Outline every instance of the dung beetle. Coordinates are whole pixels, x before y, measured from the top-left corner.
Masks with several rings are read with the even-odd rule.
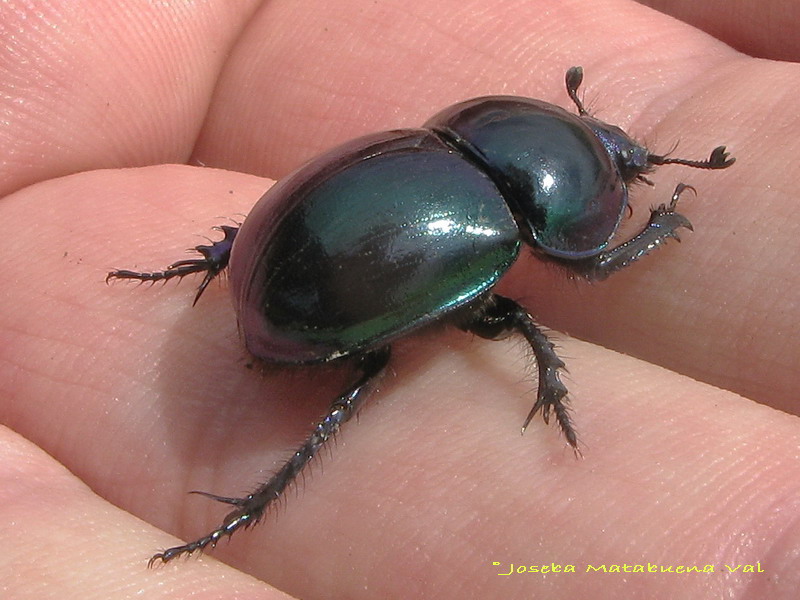
[[[158,281],[204,273],[195,302],[218,273],[227,268],[240,332],[249,353],[263,362],[306,366],[350,357],[358,368],[354,380],[334,401],[302,445],[270,479],[243,498],[203,495],[234,507],[218,528],[194,541],[153,555],[150,565],[212,546],[241,527],[255,524],[336,431],[356,414],[390,359],[390,343],[423,326],[443,320],[485,339],[501,339],[514,332],[524,336],[538,364],[539,380],[536,400],[522,427],[540,411],[546,423],[553,414],[568,444],[577,450],[577,437],[565,403],[567,391],[558,374],[564,366],[547,337],[522,305],[491,290],[515,261],[524,242],[538,255],[590,280],[600,280],[646,255],[691,223],[674,209],[685,184],[677,185],[669,203],[656,207],[643,230],[625,243],[608,247],[628,206],[628,187],[658,165],[677,164],[700,169],[724,169],[734,163],[721,145],[705,160],[696,161],[651,154],[619,128],[590,117],[577,95],[583,71],[575,66],[566,72],[566,89],[579,114],[539,100],[508,96],[491,96],[469,100],[444,109],[419,129],[400,129],[361,137],[319,156],[276,184],[259,200],[240,227],[222,225],[223,240],[195,247],[201,258],[178,261],[160,272],[111,271],[107,278]]]

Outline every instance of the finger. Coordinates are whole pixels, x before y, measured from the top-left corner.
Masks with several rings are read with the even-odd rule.
[[[677,0],[639,0],[643,3],[703,30],[743,52],[752,56],[774,60],[797,61],[800,54],[800,45],[792,25],[800,21],[800,10],[795,2],[783,0],[773,0],[769,3],[759,2],[740,3],[734,12],[726,10],[727,4],[723,2],[706,2],[700,3]]]
[[[789,75],[783,67],[753,67],[752,77],[742,76],[752,88],[746,117],[741,116],[737,82],[729,82],[713,94],[717,99],[737,97],[737,102],[704,101],[702,92],[670,117],[671,122],[691,123],[698,114],[694,107],[704,103],[708,122],[733,124],[733,128],[716,140],[728,142],[738,161],[727,171],[702,173],[663,169],[658,170],[655,189],[632,189],[633,205],[646,209],[665,202],[677,181],[691,183],[698,191],[696,198],[685,194],[677,208],[692,221],[694,231],[681,234],[682,244],[672,244],[600,285],[582,287],[575,294],[564,284],[545,287],[537,276],[535,286],[527,287],[527,295],[537,301],[535,311],[547,325],[619,350],[796,414],[797,370],[793,367],[800,359],[800,341],[788,333],[800,317],[800,307],[792,300],[800,283],[790,258],[800,250],[791,222],[795,203],[793,177],[783,158],[800,152],[797,123],[770,119],[765,115],[780,113],[785,100],[778,86]],[[778,160],[767,160],[764,144],[780,143],[783,149]],[[525,294],[524,283],[516,283],[517,294]],[[643,223],[635,214],[628,225]]]
[[[496,590],[496,563],[546,548],[560,564],[649,560],[651,548],[663,549],[655,560],[734,560],[755,564],[762,555],[773,561],[775,577],[791,577],[782,561],[795,540],[791,521],[772,517],[792,512],[796,422],[777,413],[605,351],[562,339],[560,351],[570,370],[568,382],[586,459],[577,462],[551,429],[535,423],[522,439],[516,432],[532,401],[522,351],[512,343],[486,343],[455,332],[442,337],[434,333],[402,343],[376,402],[342,434],[322,477],[318,462],[285,507],[214,554],[300,596],[357,594],[408,586],[409,573],[422,574],[430,590]],[[34,436],[101,495],[186,538],[218,524],[223,510],[202,498],[186,498],[185,490],[197,489],[231,495],[247,490],[280,462],[338,386],[329,373],[308,369],[262,375],[248,368],[240,353],[229,304],[221,290],[212,290],[194,310],[190,286],[132,290],[102,286],[103,264],[132,246],[174,257],[161,247],[202,200],[218,208],[221,197],[238,204],[256,179],[218,171],[166,167],[147,170],[87,174],[27,190],[48,197],[50,220],[41,220],[43,229],[14,231],[13,254],[23,256],[36,240],[48,239],[38,273],[11,273],[21,286],[21,309],[4,306],[4,332],[18,332],[5,348],[3,381],[15,383],[3,396],[14,402],[3,417]],[[175,207],[156,220],[148,213],[142,230],[114,220],[115,212],[134,215],[159,186]],[[738,589],[755,583],[742,575],[692,584]],[[549,589],[550,580],[516,581],[517,590]],[[453,555],[472,557],[445,571],[434,565]],[[759,545],[726,544],[764,531]],[[566,584],[584,589],[595,581],[583,576]],[[108,188],[117,191],[115,206],[103,202]],[[20,193],[3,206],[6,212],[25,199]],[[622,580],[604,589],[618,595]],[[63,257],[66,241],[77,253]],[[143,229],[151,240],[136,239]],[[96,274],[99,292],[89,284]]]
[[[577,63],[585,67],[602,115],[647,134],[683,96],[669,96],[694,76],[707,78],[708,69],[738,57],[722,44],[684,25],[632,2],[599,2],[592,11],[576,11],[570,4],[535,1],[481,3],[450,0],[414,8],[395,0],[364,10],[359,2],[346,2],[322,6],[311,12],[297,11],[293,3],[269,3],[260,10],[239,39],[221,76],[195,154],[200,163],[280,178],[314,154],[364,133],[400,127],[418,127],[438,110],[463,99],[488,94],[515,94],[567,104],[563,90],[564,71]]]
[[[75,474],[116,504],[125,504],[138,486],[94,487],[109,479],[109,466],[129,452],[147,479],[150,449],[176,433],[160,430],[161,419],[175,416],[159,399],[164,393],[190,396],[195,385],[205,392],[200,374],[234,369],[232,387],[215,388],[213,379],[205,381],[217,398],[247,381],[257,382],[257,375],[245,369],[230,304],[218,285],[211,285],[197,311],[190,310],[194,287],[191,281],[169,288],[172,302],[160,302],[168,288],[105,284],[105,274],[116,266],[162,266],[186,255],[184,249],[206,241],[197,234],[215,235],[210,226],[230,221],[207,215],[216,212],[233,215],[249,205],[266,183],[251,176],[175,166],[137,170],[92,172],[46,183],[8,197],[2,205],[3,214],[13,223],[38,222],[35,228],[17,228],[8,239],[10,255],[18,258],[4,263],[3,280],[15,282],[13,293],[3,298],[2,327],[4,342],[0,347],[3,386],[2,420],[66,464]],[[167,364],[162,357],[164,345],[170,346],[176,332],[197,339],[208,339],[205,352],[194,354],[189,344],[182,353],[167,352]],[[193,436],[202,428],[202,416],[187,408],[183,421]],[[205,218],[192,222],[192,208],[203,193],[209,204]],[[167,455],[161,468],[170,472],[170,460],[183,458]],[[173,379],[170,366],[189,366]],[[201,420],[194,429],[191,414]],[[81,426],[82,415],[93,416]],[[197,178],[185,177],[186,171],[197,174]],[[87,451],[80,461],[75,454]],[[47,364],[45,374],[38,367]],[[218,312],[207,313],[215,305]]]
[[[196,150],[200,161],[279,177],[319,150],[367,131],[419,125],[437,110],[460,99],[487,93],[517,93],[568,105],[562,82],[565,67],[581,62],[586,68],[586,94],[598,117],[622,126],[664,153],[677,142],[680,156],[705,157],[714,146],[726,144],[739,161],[727,171],[705,173],[678,167],[661,167],[654,175],[656,189],[639,186],[631,191],[635,214],[615,241],[621,241],[644,224],[648,208],[665,202],[678,182],[692,183],[698,190],[698,198],[684,197],[679,207],[695,226],[694,232],[599,286],[564,285],[562,273],[549,268],[512,276],[512,290],[544,323],[787,410],[796,411],[796,365],[800,359],[800,340],[786,334],[800,318],[800,307],[790,299],[799,279],[787,260],[799,246],[790,225],[796,187],[786,163],[800,151],[800,136],[786,108],[800,91],[792,66],[745,61],[708,36],[629,2],[624,9],[570,12],[568,4],[552,6],[534,2],[483,6],[477,19],[473,5],[441,3],[417,12],[400,3],[383,3],[370,10],[321,9],[302,16],[287,5],[272,2],[259,13],[230,58]],[[303,52],[297,52],[296,39],[304,39]],[[765,145],[782,148],[776,157]]]
[[[216,598],[234,598],[275,599],[288,597],[219,563],[188,563],[180,569],[147,570],[146,557],[155,545],[171,543],[170,538],[100,498],[48,455],[8,429],[1,428],[0,436],[0,472],[3,500],[0,504],[4,526],[0,531],[4,550],[2,576],[4,592],[8,598],[67,599],[120,599],[138,596],[150,598],[185,598],[195,595],[199,590]]]
[[[720,574],[737,552],[790,571],[798,531],[794,517],[784,520],[781,515],[795,513],[797,420],[616,354],[567,340],[559,340],[570,369],[569,383],[585,459],[576,461],[567,448],[552,446],[552,430],[538,423],[522,437],[503,436],[527,411],[529,399],[520,394],[517,408],[508,402],[515,395],[507,385],[520,370],[518,347],[455,337],[449,340],[452,354],[416,355],[414,366],[424,366],[424,374],[398,366],[390,395],[402,386],[402,400],[380,400],[363,415],[358,427],[349,429],[344,457],[338,450],[334,460],[347,462],[345,496],[320,500],[319,519],[333,506],[346,508],[365,496],[381,501],[381,537],[361,546],[381,567],[392,558],[399,570],[386,574],[387,587],[406,579],[408,571],[421,575],[435,595],[476,593],[481,596],[530,597],[615,597],[630,595],[631,585],[641,585],[642,595],[754,595],[769,582],[762,575],[681,581],[664,574],[651,580],[598,579],[585,569],[602,561],[644,564],[646,555],[659,556],[651,562],[678,564],[676,557],[714,566]],[[485,572],[481,565],[527,561],[497,558],[530,556],[533,564],[573,564],[581,574],[575,579],[542,573],[500,584],[495,571]],[[446,556],[466,557],[444,572],[427,559],[438,546]],[[395,447],[390,459],[376,463],[375,448],[401,438],[409,446]],[[348,522],[337,519],[335,528],[358,540],[358,509]],[[338,462],[326,468],[324,487],[341,476]],[[753,536],[764,543],[757,548],[740,542]],[[463,376],[476,368],[482,374],[477,379]]]
[[[154,3],[106,1],[58,3],[36,1],[23,3],[2,3],[0,14],[4,42],[0,51],[0,111],[3,121],[0,148],[0,194],[5,194],[33,182],[87,169],[185,161],[200,127],[209,97],[228,48],[255,2]]]

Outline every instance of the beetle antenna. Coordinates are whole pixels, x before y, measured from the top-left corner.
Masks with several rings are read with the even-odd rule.
[[[648,154],[648,162],[655,165],[676,164],[702,169],[707,169],[711,170],[727,168],[735,162],[735,158],[730,157],[725,146],[719,146],[713,150],[708,160],[692,160],[677,158],[671,158],[664,156],[652,154]]]
[[[570,98],[576,106],[580,116],[586,116],[588,114],[581,99],[578,97],[577,92],[583,80],[583,69],[579,65],[568,69],[565,77],[567,92]]]

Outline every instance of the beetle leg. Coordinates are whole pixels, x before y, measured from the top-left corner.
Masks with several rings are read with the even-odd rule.
[[[570,261],[568,265],[570,269],[575,270],[591,280],[596,281],[603,280],[613,273],[629,265],[658,248],[670,238],[680,241],[677,230],[683,227],[693,231],[692,226],[688,219],[674,210],[681,194],[687,189],[695,191],[693,187],[681,183],[676,188],[668,205],[663,204],[652,210],[649,222],[641,232],[627,242],[589,258],[578,261]]]
[[[222,537],[231,535],[240,528],[256,525],[270,504],[279,498],[326,442],[348,421],[358,412],[388,363],[390,355],[390,346],[367,353],[360,357],[359,366],[361,375],[353,385],[345,391],[331,404],[329,409],[305,441],[285,464],[267,481],[250,494],[242,498],[232,498],[199,492],[220,502],[237,507],[226,516],[220,526],[208,534],[192,542],[157,553],[149,560],[149,567],[160,561],[165,563],[180,555],[189,554],[217,544]]]
[[[127,270],[113,270],[106,277],[107,282],[112,279],[128,279],[153,282],[160,281],[166,281],[176,277],[180,278],[193,273],[205,273],[192,305],[195,305],[211,281],[223,270],[228,266],[232,244],[240,228],[226,225],[215,228],[223,232],[225,238],[210,245],[199,245],[193,249],[203,256],[203,258],[182,260],[171,264],[164,271],[148,272],[139,272]]]
[[[545,423],[549,423],[550,415],[552,411],[568,443],[577,451],[577,436],[565,400],[567,389],[560,380],[559,372],[566,366],[556,353],[552,343],[523,306],[508,298],[493,293],[487,303],[483,305],[471,321],[461,327],[483,338],[495,340],[502,339],[515,332],[523,335],[533,351],[539,370],[537,398],[522,427],[523,433],[535,415],[541,411]]]

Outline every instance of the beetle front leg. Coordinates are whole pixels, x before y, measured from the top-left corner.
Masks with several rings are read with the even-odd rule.
[[[552,343],[526,310],[516,302],[508,298],[493,294],[474,316],[472,320],[460,326],[465,330],[487,339],[497,340],[502,339],[515,332],[523,335],[533,351],[538,367],[538,388],[536,402],[523,423],[522,432],[526,429],[533,418],[540,410],[545,423],[549,423],[550,415],[552,411],[568,443],[577,451],[577,434],[572,423],[566,403],[567,389],[560,380],[559,372],[566,366],[558,356]]]
[[[107,282],[113,279],[124,279],[153,282],[160,281],[165,281],[175,278],[180,278],[193,273],[206,273],[192,304],[195,305],[211,281],[223,270],[228,266],[232,244],[240,228],[226,225],[215,228],[224,233],[224,238],[209,245],[199,245],[193,249],[203,256],[203,258],[182,260],[171,264],[164,271],[146,272],[139,272],[128,270],[113,270],[106,277]]]
[[[192,542],[157,553],[149,560],[149,567],[160,561],[165,563],[181,555],[192,553],[210,546],[214,547],[222,537],[231,535],[240,528],[255,525],[270,505],[279,498],[329,439],[358,412],[388,363],[390,356],[390,346],[367,353],[360,358],[359,365],[361,375],[354,384],[340,395],[330,406],[328,411],[305,441],[285,464],[267,481],[250,494],[242,498],[219,496],[203,492],[195,492],[220,502],[237,507],[227,515],[220,526],[208,534]]]
[[[613,273],[629,265],[658,248],[670,238],[680,241],[677,230],[683,227],[693,231],[692,226],[688,219],[675,211],[680,195],[687,189],[695,191],[693,187],[680,183],[676,188],[668,205],[661,205],[652,211],[648,224],[640,233],[630,240],[609,250],[602,252],[594,257],[566,263],[570,269],[577,271],[589,279],[595,281],[603,280]]]

